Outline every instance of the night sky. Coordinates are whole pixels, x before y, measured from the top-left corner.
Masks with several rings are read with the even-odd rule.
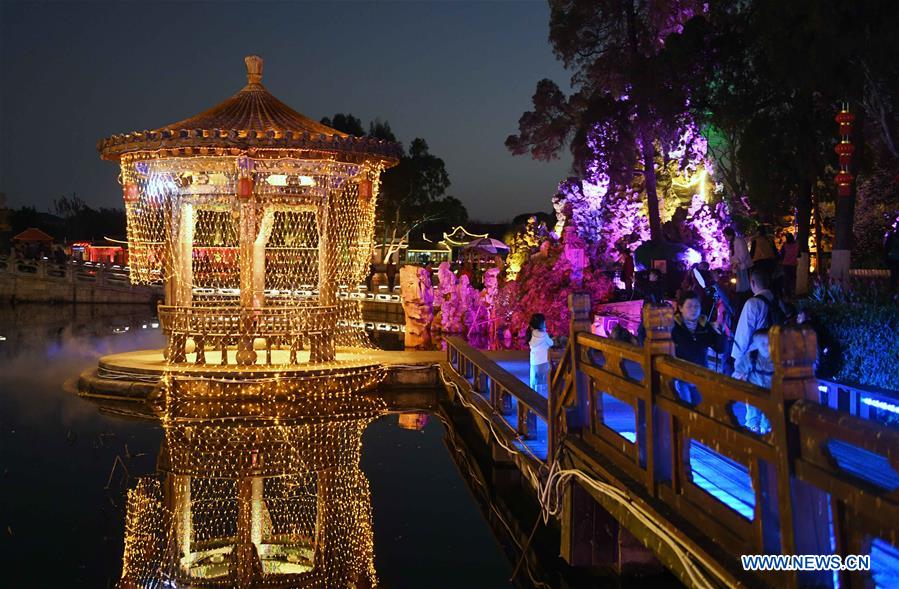
[[[547,76],[567,88],[568,74],[555,59],[548,41],[548,8],[545,2],[329,2],[86,3],[72,2],[43,3],[0,0],[0,188],[12,208],[27,204],[46,211],[58,195],[75,192],[92,206],[121,206],[116,164],[100,160],[95,148],[97,140],[115,133],[155,128],[194,115],[226,99],[246,83],[243,55],[257,53],[265,59],[264,84],[274,95],[313,120],[347,111],[367,122],[376,117],[385,118],[404,145],[419,135],[427,140],[433,153],[445,160],[452,184],[448,192],[464,201],[471,218],[502,222],[523,211],[550,210],[556,184],[567,175],[571,157],[547,164],[522,156],[513,157],[502,145],[506,136],[517,131],[517,119],[530,105],[537,80]]]

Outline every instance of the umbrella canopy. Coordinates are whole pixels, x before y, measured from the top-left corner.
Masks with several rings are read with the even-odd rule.
[[[653,241],[649,240],[642,243],[634,252],[636,264],[643,269],[648,269],[652,266],[652,259],[676,260],[680,261],[693,262],[701,261],[701,255],[697,254],[693,249],[686,245],[681,243],[675,243],[664,241]],[[700,255],[698,260],[693,259],[693,255]]]
[[[482,252],[494,254],[501,253],[508,253],[510,248],[507,245],[500,241],[492,238],[479,238],[468,243],[462,250],[465,251],[477,250]]]

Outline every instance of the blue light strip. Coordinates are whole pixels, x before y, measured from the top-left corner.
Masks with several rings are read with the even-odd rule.
[[[861,403],[873,407],[890,412],[894,414],[899,414],[899,405],[898,405],[884,401],[870,397],[861,397]]]

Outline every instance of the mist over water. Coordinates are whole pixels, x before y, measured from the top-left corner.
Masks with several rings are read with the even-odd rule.
[[[153,308],[138,306],[64,306],[22,305],[0,309],[0,388],[0,571],[0,585],[7,587],[113,587],[120,576],[123,546],[125,494],[135,477],[154,473],[163,433],[157,424],[103,413],[96,404],[79,398],[70,387],[80,373],[95,367],[100,356],[123,351],[163,347],[164,338],[155,324]],[[421,432],[399,429],[396,415],[386,415],[369,426],[363,438],[362,468],[370,482],[375,540],[375,564],[382,587],[507,587],[511,569],[457,471],[444,444],[443,426],[434,417]]]

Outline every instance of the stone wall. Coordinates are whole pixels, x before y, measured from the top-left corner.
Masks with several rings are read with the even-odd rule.
[[[76,263],[57,264],[46,261],[29,261],[13,258],[0,258],[0,302],[72,303],[132,303],[147,304],[162,299],[163,292],[161,287],[131,285],[127,270],[122,269]]]

